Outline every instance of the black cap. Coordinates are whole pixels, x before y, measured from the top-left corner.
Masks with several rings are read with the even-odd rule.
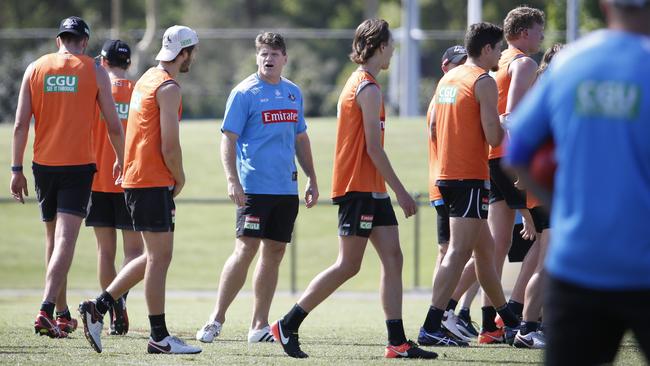
[[[76,16],[71,16],[61,21],[58,34],[56,35],[58,36],[64,33],[71,33],[79,36],[83,36],[90,37],[90,30],[86,22],[82,19]]]
[[[442,65],[446,65],[449,63],[460,64],[463,59],[467,57],[467,52],[464,46],[458,45],[454,45],[456,46],[449,47],[444,53],[442,57]]]
[[[128,66],[131,62],[130,58],[131,54],[131,50],[127,43],[120,40],[107,40],[104,44],[101,51],[100,56],[107,60],[111,66],[115,66],[122,67]]]

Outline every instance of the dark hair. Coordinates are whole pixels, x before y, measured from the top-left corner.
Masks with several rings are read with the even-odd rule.
[[[543,56],[537,72],[538,76],[545,72],[554,56],[564,47],[564,45],[560,43],[556,43],[551,46],[551,47],[547,49]]]
[[[58,36],[64,44],[65,43],[70,43],[77,44],[81,43],[84,39],[90,38],[84,35],[79,35],[69,32],[65,32],[63,33],[62,33]]]
[[[196,45],[192,45],[190,46],[189,46],[182,48],[178,54],[171,62],[175,62],[179,56],[181,56],[184,51],[188,52],[188,56],[192,56],[191,55]]]
[[[257,35],[255,42],[256,52],[259,52],[262,46],[266,45],[270,47],[275,50],[280,50],[284,56],[286,53],[286,46],[284,38],[280,34],[276,33],[268,32],[264,32]]]
[[[111,67],[121,68],[122,69],[127,70],[130,64],[130,61],[129,63],[121,62],[113,62],[109,60],[109,59],[103,56],[98,56],[102,58],[101,59],[105,60],[107,64]]]
[[[543,11],[538,9],[525,6],[520,6],[510,11],[507,15],[504,21],[504,31],[506,40],[516,40],[522,31],[532,28],[535,24],[545,25],[545,16]]]
[[[349,56],[352,61],[358,64],[364,64],[373,56],[375,52],[381,45],[389,42],[390,36],[389,24],[384,19],[367,19],[358,26],[355,33],[352,45],[352,51]]]
[[[465,36],[465,47],[469,56],[476,58],[481,55],[481,50],[488,44],[495,47],[498,42],[502,41],[503,37],[503,30],[498,26],[491,23],[483,22],[470,25],[470,26]]]

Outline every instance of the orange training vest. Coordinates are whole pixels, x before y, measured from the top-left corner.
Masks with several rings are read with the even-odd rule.
[[[97,118],[93,131],[93,136],[97,166],[97,172],[94,177],[92,191],[100,192],[119,193],[124,191],[119,185],[115,185],[115,179],[112,175],[113,164],[116,158],[114,151],[110,143],[104,118],[97,107],[96,114]],[[129,111],[129,105],[133,88],[133,84],[130,80],[124,79],[111,79],[112,92],[118,116],[122,124],[123,129],[126,131],[127,122]]]
[[[123,181],[122,188],[138,188],[167,187],[175,185],[175,180],[166,165],[162,153],[162,147],[160,121],[160,110],[156,98],[157,90],[162,84],[175,81],[166,71],[156,67],[152,67],[142,75],[135,85],[131,98],[126,134]]]
[[[357,69],[348,79],[340,95],[338,102],[337,134],[336,139],[332,183],[332,198],[342,197],[349,192],[371,192],[386,193],[385,181],[367,153],[362,111],[356,100],[358,93],[367,85],[374,84],[381,87],[370,73]],[[382,147],[384,142],[384,133],[385,115],[384,106],[382,97],[380,116],[381,140]]]
[[[65,53],[55,53],[41,56],[33,65],[33,71],[29,80],[32,109],[35,119],[35,138],[33,147],[34,153],[33,162],[48,166],[69,166],[90,164],[95,162],[91,136],[98,90],[94,60],[88,56]]]
[[[511,76],[509,73],[509,65],[516,59],[527,55],[517,48],[509,48],[504,50],[499,61],[499,69],[496,74],[495,80],[496,79],[498,91],[498,102],[497,106],[499,115],[506,112],[507,101],[511,80]],[[507,144],[507,134],[505,134],[501,144],[495,148],[491,147],[490,148],[488,159],[493,159],[503,157],[505,154],[505,147]]]
[[[435,172],[438,180],[489,180],[488,166],[487,162],[488,148],[481,122],[480,105],[475,96],[474,87],[478,79],[486,74],[485,70],[477,66],[469,65],[462,65],[455,68],[443,76],[439,83],[434,94],[435,104],[436,138],[438,163]]]

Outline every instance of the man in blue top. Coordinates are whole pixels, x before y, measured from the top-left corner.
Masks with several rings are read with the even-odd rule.
[[[650,361],[650,228],[648,221],[650,214],[650,71],[647,65],[650,55],[650,0],[601,0],[601,6],[607,19],[608,29],[595,32],[560,52],[546,73],[514,113],[508,157],[509,162],[530,182],[527,169],[536,150],[550,138],[554,141],[557,164],[551,218],[553,233],[546,262],[549,280],[544,312],[547,340],[546,364],[603,364],[613,362],[620,342],[626,330],[632,331],[646,357]]]
[[[284,255],[286,243],[290,241],[299,205],[295,156],[307,177],[307,184],[304,198],[308,209],[317,203],[319,193],[303,111],[303,100],[299,87],[282,76],[282,71],[287,62],[286,46],[283,38],[280,34],[266,32],[258,35],[255,41],[257,56],[258,71],[244,80],[232,90],[227,103],[222,128],[221,156],[228,184],[228,195],[237,206],[236,239],[234,251],[225,263],[221,276],[216,304],[209,320],[196,334],[197,340],[208,343],[218,336],[225,321],[225,313],[245,282],[248,270],[261,244],[261,254],[253,277],[254,299],[254,314],[248,337],[249,343],[264,342],[273,342],[268,321],[268,315],[277,283],[279,265]]]

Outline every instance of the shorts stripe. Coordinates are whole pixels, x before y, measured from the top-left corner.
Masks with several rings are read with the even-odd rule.
[[[472,187],[470,195],[470,199],[469,199],[467,208],[463,214],[462,217],[465,218],[469,212],[471,208],[471,203],[473,196],[474,190]]]

